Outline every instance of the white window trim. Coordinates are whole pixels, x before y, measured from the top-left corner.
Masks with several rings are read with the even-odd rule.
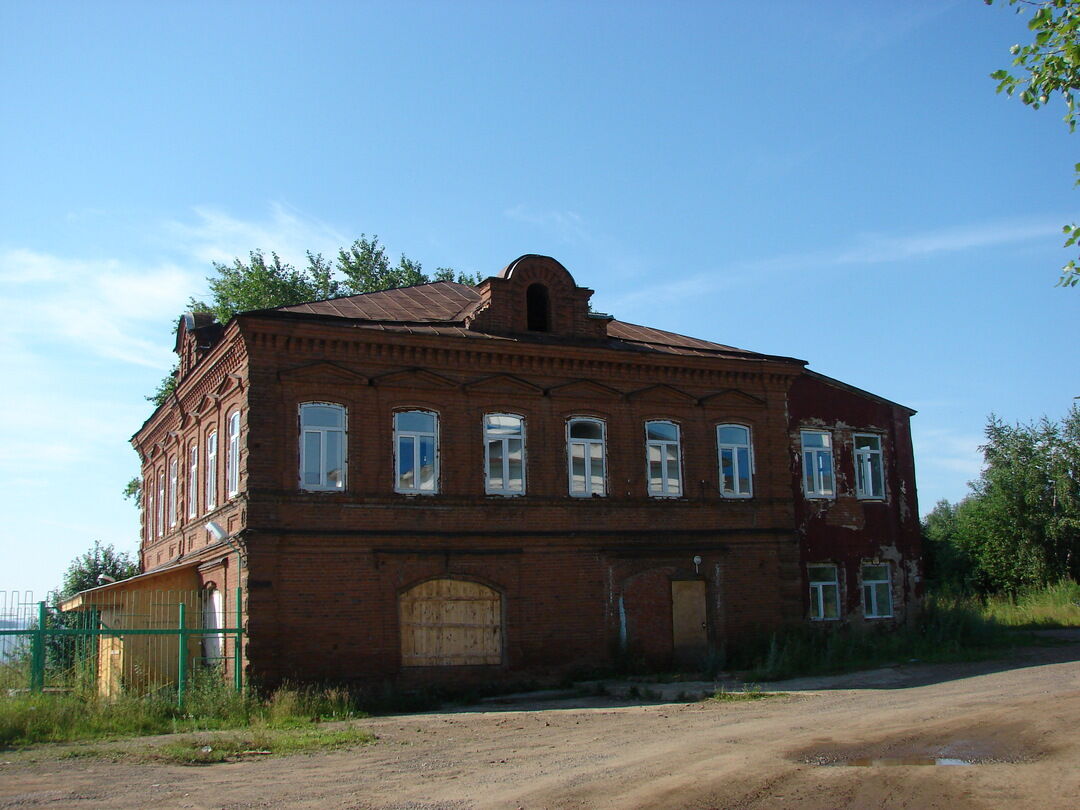
[[[198,443],[194,442],[189,447],[188,453],[189,467],[188,471],[189,475],[187,496],[188,504],[187,514],[189,519],[197,518],[198,510],[198,460],[199,450]]]
[[[802,468],[801,472],[802,484],[805,496],[809,499],[836,499],[836,470],[835,441],[831,431],[815,429],[801,429],[800,434],[800,446],[802,458]],[[833,486],[831,491],[824,491],[820,473],[820,466],[817,462],[817,457],[820,452],[828,452],[830,456],[830,464]],[[830,436],[829,448],[806,448],[805,443],[805,434],[816,434]],[[813,473],[814,487],[813,491],[806,487],[806,472],[809,457],[814,460],[810,467]]]
[[[833,563],[809,563],[807,567],[807,573],[811,603],[809,620],[814,621],[839,621],[841,617],[841,607],[839,575],[839,566]],[[826,617],[824,607],[824,587],[830,585],[835,586],[836,600],[835,606],[837,615],[833,617]],[[831,567],[833,571],[833,581],[809,581],[809,571],[811,567],[818,568]]]
[[[240,410],[231,413],[227,420],[228,434],[228,442],[226,460],[226,470],[227,498],[233,498],[239,494],[239,447],[240,425]]]
[[[646,441],[646,452],[645,456],[646,468],[646,487],[649,496],[657,498],[677,498],[682,497],[683,489],[683,478],[681,444],[681,428],[679,424],[669,419],[651,419],[645,421],[644,428]],[[661,491],[654,491],[649,483],[650,471],[648,448],[653,446],[660,447],[661,473]],[[678,484],[677,491],[668,490],[668,464],[666,454],[663,449],[669,445],[674,445],[676,450],[676,461],[678,477]],[[670,424],[676,429],[676,439],[673,441],[648,438],[648,425],[659,423]]]
[[[420,495],[431,495],[438,494],[440,482],[440,418],[437,412],[421,408],[406,408],[393,411],[393,423],[394,491],[401,494]],[[414,437],[414,480],[417,484],[412,488],[405,488],[401,486],[398,460],[401,437]],[[433,457],[433,488],[429,490],[419,489],[419,463],[420,441],[415,441],[422,437],[433,437],[434,452]],[[397,415],[406,413],[424,413],[434,416],[434,432],[397,430]]]
[[[586,498],[595,497],[606,497],[607,485],[606,440],[606,421],[596,417],[582,416],[569,418],[566,423],[568,492],[573,497]],[[586,490],[582,492],[575,492],[573,488],[573,448],[575,444],[583,446],[583,452],[585,464],[585,480]],[[601,439],[571,438],[571,428],[573,424],[587,422],[599,424],[601,431]],[[590,449],[595,446],[599,446],[602,472],[602,482],[600,491],[594,491],[592,486],[591,463],[591,456]]]
[[[719,482],[718,489],[723,497],[734,499],[747,499],[753,497],[754,458],[753,443],[753,431],[749,425],[738,423],[723,423],[716,426],[717,454]],[[724,489],[723,465],[722,458],[723,450],[732,449],[733,467],[735,472],[734,480],[737,487],[740,475],[737,450],[744,447],[747,449],[747,454],[749,469],[746,476],[749,483],[749,491],[744,493],[735,491],[729,492]],[[719,437],[721,428],[734,427],[745,429],[747,433],[747,444],[741,444],[721,443]]]
[[[348,447],[348,408],[340,403],[320,401],[301,402],[298,408],[299,432],[299,488],[304,491],[337,492],[344,492],[347,487]],[[328,433],[341,433],[342,458],[341,475],[342,482],[340,487],[327,483],[326,445]],[[307,433],[317,433],[320,437],[320,455],[321,463],[319,484],[305,484],[303,478],[306,467],[306,443],[305,438]],[[318,426],[304,426],[303,413],[306,406],[326,407],[339,409],[342,414],[342,428],[337,428]]]
[[[856,493],[858,499],[882,501],[886,499],[886,486],[884,460],[884,439],[881,434],[864,432],[853,434],[853,455],[855,470]],[[860,466],[865,463],[869,464],[874,456],[876,456],[880,471],[882,491],[880,495],[876,495],[871,492],[867,492],[860,482]],[[859,438],[873,438],[878,440],[878,450],[857,447]],[[869,469],[866,469],[862,480],[868,483],[872,482],[872,477]]]
[[[157,513],[157,536],[160,538],[164,536],[165,513],[165,472],[162,468],[157,475],[158,490],[157,491],[158,498]]]
[[[863,599],[864,618],[871,619],[893,618],[893,604],[891,574],[891,566],[886,562],[863,562],[860,567],[860,577]],[[875,586],[873,585],[885,584],[888,590],[889,598],[888,613],[880,613],[877,602],[876,591],[873,587],[870,588],[871,604],[867,604],[867,586]],[[864,575],[867,566],[884,566],[887,573],[885,579],[866,579]]]
[[[154,523],[155,507],[154,490],[156,483],[152,470],[151,475],[144,479],[143,487],[145,524],[144,529],[146,538],[149,543],[154,539]]]
[[[178,457],[174,456],[168,463],[168,524],[170,528],[175,528],[179,520],[178,497],[179,470],[178,465]]]
[[[217,460],[218,452],[217,445],[218,433],[216,429],[207,434],[207,447],[206,472],[205,479],[205,491],[206,509],[209,512],[217,507]]]
[[[520,496],[525,494],[526,482],[526,430],[525,419],[522,415],[508,412],[491,412],[483,415],[482,425],[484,437],[484,464],[485,494],[508,496]],[[521,485],[519,489],[515,489],[505,486],[510,480],[509,470],[510,466],[509,449],[509,440],[520,439],[521,443]],[[520,430],[517,435],[488,435],[487,419],[494,416],[512,417],[519,420]],[[490,483],[490,447],[492,442],[502,442],[502,479],[504,483],[503,488],[493,488]]]

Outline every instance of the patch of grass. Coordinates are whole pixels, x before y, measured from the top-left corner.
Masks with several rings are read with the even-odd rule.
[[[263,727],[270,729],[308,728],[315,722],[367,717],[345,689],[320,690],[283,687],[262,698],[250,693],[238,693],[223,683],[196,684],[187,694],[184,709],[179,708],[173,695],[103,699],[93,695],[65,694],[21,694],[0,699],[0,747],[16,747],[45,742],[62,742],[212,730]]]
[[[1004,595],[988,598],[984,609],[985,615],[1005,626],[1031,628],[1053,628],[1080,627],[1080,583],[1065,581],[1052,585],[1022,591],[1014,597]]]
[[[304,753],[348,748],[374,743],[375,735],[361,729],[344,729],[328,730],[313,724],[307,727],[280,729],[261,727],[238,733],[220,733],[185,736],[153,748],[144,754],[147,759],[185,764],[210,764],[266,756]]]
[[[722,702],[742,702],[751,701],[783,696],[785,693],[775,692],[764,692],[758,684],[746,684],[742,690],[730,690],[725,687],[723,687],[708,698],[710,700]]]

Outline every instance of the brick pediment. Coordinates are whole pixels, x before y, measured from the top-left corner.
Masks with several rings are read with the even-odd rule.
[[[321,382],[328,381],[356,385],[365,385],[369,384],[369,377],[334,363],[324,361],[290,368],[278,372],[278,376],[281,381],[312,381]]]
[[[697,399],[684,391],[665,384],[658,384],[629,393],[627,397],[634,400],[652,402],[678,403],[680,404],[697,403]]]
[[[706,396],[699,400],[700,404],[708,407],[743,406],[761,407],[767,405],[766,400],[737,389],[726,389]]]
[[[217,407],[220,397],[215,394],[204,394],[192,411],[196,416],[200,416]]]
[[[544,392],[542,388],[512,375],[504,374],[498,374],[468,382],[462,388],[468,393],[484,393],[535,396],[542,395]]]
[[[582,399],[595,399],[600,398],[607,399],[623,397],[623,393],[611,387],[589,380],[578,380],[553,387],[548,389],[548,396],[559,398],[564,397]]]
[[[459,384],[455,381],[425,369],[413,368],[389,373],[373,378],[370,383],[378,387],[405,388],[428,390],[446,390],[460,388]]]

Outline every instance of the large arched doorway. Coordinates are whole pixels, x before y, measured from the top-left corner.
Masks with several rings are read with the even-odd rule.
[[[502,663],[502,596],[493,589],[473,581],[444,578],[426,581],[403,592],[399,598],[402,666],[446,666],[497,665]]]

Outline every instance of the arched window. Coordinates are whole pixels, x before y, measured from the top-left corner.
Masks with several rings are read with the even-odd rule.
[[[340,404],[317,402],[300,404],[300,484],[302,489],[313,491],[343,491],[345,487],[346,465],[346,408]]]
[[[435,579],[420,584],[402,593],[399,600],[402,666],[439,666],[496,665],[502,663],[502,612],[501,595],[493,589],[476,582],[451,579]]]
[[[743,425],[726,424],[716,426],[720,477],[720,492],[726,497],[752,497],[752,452],[749,428]]]
[[[227,497],[232,497],[238,494],[239,490],[239,446],[240,424],[240,411],[234,411],[228,419],[228,442],[226,463]]]
[[[395,491],[410,494],[434,494],[438,488],[438,418],[436,414],[428,411],[402,411],[394,414],[395,467]]]
[[[568,421],[567,432],[567,454],[568,460],[569,494],[577,497],[606,496],[606,470],[605,424],[602,420],[590,418],[573,418]]]
[[[204,593],[203,610],[203,629],[209,631],[219,630],[223,627],[224,621],[223,600],[220,592],[212,586],[206,589]],[[204,663],[210,666],[220,666],[223,662],[224,635],[220,633],[207,633],[202,636],[202,648]]]
[[[168,485],[168,524],[170,528],[174,528],[178,522],[178,485],[179,481],[178,462],[178,458],[174,456],[169,462],[168,467],[169,474]]]
[[[207,511],[213,510],[216,506],[217,484],[217,430],[208,433],[206,444],[205,500]]]
[[[188,518],[193,519],[197,517],[198,513],[198,489],[197,485],[198,475],[198,444],[193,442],[189,447],[188,460],[188,481],[187,492]]]
[[[529,286],[526,291],[527,319],[527,329],[531,331],[549,332],[551,328],[550,317],[550,307],[548,291],[544,284],[534,283]]]
[[[164,537],[165,519],[166,486],[165,479],[165,474],[162,469],[158,474],[157,513],[157,537]]]
[[[516,495],[524,493],[525,483],[525,426],[522,417],[510,414],[487,414],[484,418],[485,462],[485,491],[489,494]]]
[[[679,426],[669,421],[648,421],[646,425],[647,477],[649,495],[657,497],[678,497],[682,495],[681,480],[681,458],[679,432]]]

